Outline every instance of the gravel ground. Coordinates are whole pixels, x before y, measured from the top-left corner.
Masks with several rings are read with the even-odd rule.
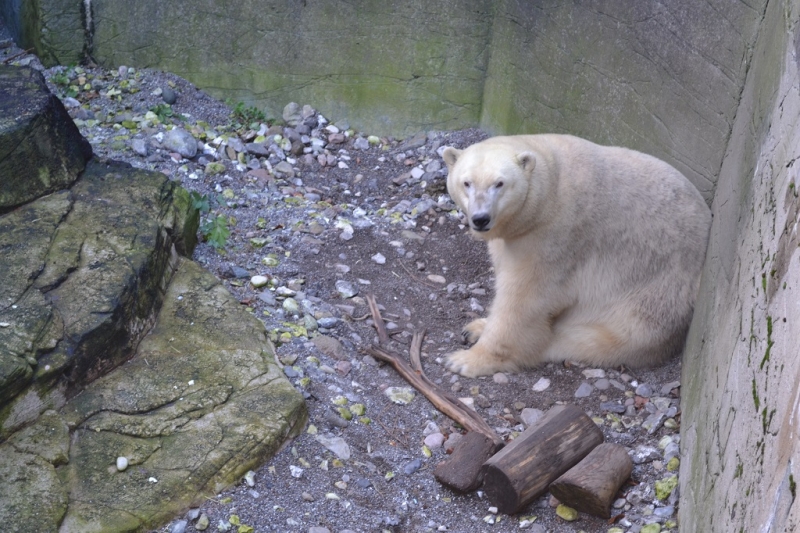
[[[575,364],[550,364],[522,373],[470,379],[451,374],[442,365],[444,354],[459,348],[460,327],[483,312],[491,300],[493,278],[484,244],[471,240],[445,190],[446,170],[440,156],[442,146],[465,147],[486,137],[482,131],[428,132],[403,141],[350,130],[345,117],[323,117],[308,106],[295,108],[301,123],[289,129],[242,106],[234,110],[174,75],[153,70],[82,67],[42,69],[35,56],[25,54],[0,35],[0,62],[29,65],[44,71],[51,89],[60,96],[98,156],[162,172],[198,194],[198,202],[206,204],[204,237],[193,258],[215,273],[241,304],[265,322],[286,375],[307,399],[310,417],[306,430],[255,473],[158,531],[216,531],[285,531],[314,533],[356,531],[527,531],[647,532],[675,530],[677,489],[657,500],[655,483],[675,475],[679,434],[680,361],[650,370],[633,372],[623,368],[594,369]],[[573,403],[587,412],[603,430],[606,441],[625,445],[635,462],[632,478],[621,490],[609,521],[582,514],[570,523],[557,515],[556,502],[546,494],[515,516],[498,515],[482,491],[458,495],[435,481],[433,471],[462,432],[418,393],[408,404],[394,403],[386,393],[409,385],[389,367],[379,364],[362,350],[377,340],[365,300],[366,294],[375,294],[392,337],[392,350],[407,355],[412,332],[426,330],[421,359],[429,378],[467,400],[503,438],[512,439],[535,417],[555,404]]]

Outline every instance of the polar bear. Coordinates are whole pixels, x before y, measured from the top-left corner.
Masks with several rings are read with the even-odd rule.
[[[449,170],[447,191],[466,216],[472,235],[487,242],[496,279],[495,295],[487,317],[472,321],[463,329],[464,340],[475,345],[448,355],[446,365],[450,370],[471,377],[532,367],[544,362],[571,360],[598,366],[627,365],[631,367],[652,366],[682,352],[693,309],[709,235],[711,212],[697,189],[674,167],[649,155],[619,147],[604,147],[574,136],[549,134],[493,137],[463,150],[447,147],[442,154]]]

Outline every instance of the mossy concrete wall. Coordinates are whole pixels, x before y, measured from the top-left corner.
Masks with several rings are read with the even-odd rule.
[[[703,282],[684,358],[682,386],[682,446],[680,523],[683,531],[709,532],[800,531],[800,505],[797,500],[800,477],[800,235],[800,201],[797,196],[800,182],[800,4],[794,0],[770,1],[762,24],[721,171],[712,208],[714,216]]]
[[[496,133],[568,132],[603,143],[625,145],[661,157],[683,171],[710,201],[735,114],[750,52],[766,1],[680,0],[665,3],[606,0],[582,2],[499,0],[400,0],[392,3],[373,0],[266,0],[170,2],[162,0],[40,0],[27,6],[26,24],[14,23],[18,38],[34,44],[44,61],[68,63],[85,51],[105,66],[155,67],[177,73],[217,97],[264,108],[276,118],[290,101],[313,105],[333,120],[344,119],[363,132],[404,136],[424,130],[480,126]],[[6,20],[19,0],[0,0]]]

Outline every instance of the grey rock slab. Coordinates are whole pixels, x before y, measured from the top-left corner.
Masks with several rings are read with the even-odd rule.
[[[247,471],[255,469],[279,449],[284,439],[299,432],[307,417],[305,406],[299,393],[281,376],[262,323],[239,308],[239,304],[213,276],[191,261],[184,260],[174,275],[153,331],[141,341],[135,357],[122,367],[93,382],[61,410],[72,431],[69,462],[62,477],[71,499],[60,532],[116,531],[157,526],[211,489],[216,492],[238,481]],[[127,456],[133,465],[124,472],[108,473],[117,455]],[[215,323],[213,329],[200,326]]]
[[[33,396],[28,397],[22,389],[1,388],[5,392],[0,404],[10,402],[7,408],[0,411],[0,435],[6,435],[35,418],[42,410],[63,405],[62,398],[130,358],[135,347],[152,323],[163,296],[162,290],[177,259],[172,248],[191,253],[196,238],[197,220],[188,193],[162,174],[91,161],[72,189],[50,195],[0,217],[0,244],[7,253],[0,254],[0,322],[7,322],[15,327],[0,328],[0,377],[18,374],[17,385],[34,377]],[[28,352],[38,354],[35,376],[8,365],[9,357],[26,358]],[[49,385],[36,387],[36,381]]]

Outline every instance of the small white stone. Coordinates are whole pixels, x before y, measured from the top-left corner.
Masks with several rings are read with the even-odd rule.
[[[602,369],[586,369],[582,371],[582,373],[586,379],[598,379],[605,378],[607,373]]]
[[[254,288],[259,288],[267,285],[269,278],[265,276],[259,275],[251,277],[251,283]]]
[[[427,279],[435,283],[444,284],[446,283],[446,279],[443,276],[434,274],[427,275]]]
[[[121,472],[127,469],[129,462],[128,464],[128,459],[125,457],[121,456],[116,458],[116,466],[117,470]]]
[[[549,387],[551,383],[549,379],[542,377],[533,385],[532,390],[536,392],[541,392],[545,390]]]
[[[381,265],[386,263],[386,257],[379,253],[374,254],[376,255],[371,256],[372,261],[376,263]]]
[[[151,477],[147,480],[151,483],[157,483],[158,481],[155,477]]]
[[[509,379],[507,375],[501,372],[500,372],[493,374],[493,380],[495,383],[502,384],[507,384],[509,383]]]

